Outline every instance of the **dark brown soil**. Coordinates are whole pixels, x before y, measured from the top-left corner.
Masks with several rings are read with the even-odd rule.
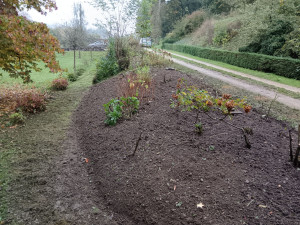
[[[265,119],[255,110],[250,113],[237,116],[232,122],[253,129],[254,135],[249,138],[253,148],[247,149],[240,131],[225,124],[212,121],[205,115],[200,115],[200,119],[205,129],[201,137],[194,132],[195,115],[191,112],[181,112],[170,108],[170,98],[175,89],[178,77],[185,78],[187,82],[209,90],[214,93],[199,80],[176,71],[172,71],[161,69],[155,69],[155,99],[147,104],[142,105],[139,113],[129,120],[120,121],[116,126],[110,127],[104,125],[105,115],[102,105],[118,94],[116,85],[119,77],[108,80],[92,87],[90,91],[83,99],[74,116],[74,124],[75,138],[79,147],[83,153],[82,157],[87,159],[88,174],[95,192],[93,201],[103,203],[106,210],[112,212],[111,218],[119,224],[159,224],[163,225],[170,224],[174,225],[179,224],[276,224],[293,225],[300,224],[300,170],[294,169],[289,161],[289,146],[288,129],[286,125],[273,119]],[[142,137],[135,156],[129,156],[133,151],[140,133]],[[204,203],[203,208],[197,208],[198,203]],[[168,82],[162,82],[165,74]]]

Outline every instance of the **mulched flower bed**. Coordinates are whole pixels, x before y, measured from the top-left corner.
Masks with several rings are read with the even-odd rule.
[[[289,141],[287,125],[274,119],[265,119],[255,109],[249,113],[236,116],[231,122],[246,127],[252,127],[254,134],[249,138],[252,145],[252,149],[247,149],[240,131],[223,123],[217,123],[205,115],[199,117],[203,125],[203,133],[200,137],[194,132],[195,112],[183,112],[170,108],[171,97],[175,90],[178,78],[184,78],[188,84],[193,84],[205,89],[214,94],[214,90],[207,86],[200,80],[174,70],[152,69],[152,73],[155,77],[155,100],[142,104],[138,113],[129,120],[120,121],[116,126],[110,127],[104,124],[105,116],[103,105],[112,98],[117,96],[117,86],[120,76],[105,81],[92,87],[79,106],[74,115],[79,145],[88,160],[87,167],[98,194],[95,198],[95,202],[101,202],[113,213],[114,219],[120,224],[173,224],[215,224],[300,224],[300,171],[293,167],[289,159]],[[135,156],[129,156],[133,152],[140,134],[141,138]]]

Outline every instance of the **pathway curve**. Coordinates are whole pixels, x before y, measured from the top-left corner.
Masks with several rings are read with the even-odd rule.
[[[234,74],[244,77],[249,78],[253,80],[259,81],[265,83],[279,88],[283,88],[289,91],[300,93],[300,88],[294,87],[276,82],[261,78],[257,77],[247,74],[229,69],[211,64],[209,63],[194,59],[185,56],[179,55],[181,54],[169,53],[171,54],[188,60],[191,61],[198,63],[214,68]]]

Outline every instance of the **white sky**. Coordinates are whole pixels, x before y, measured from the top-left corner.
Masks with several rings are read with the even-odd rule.
[[[97,22],[97,19],[101,21],[101,12],[95,8],[85,1],[83,0],[56,0],[56,4],[58,8],[58,10],[54,10],[51,12],[47,12],[47,16],[42,15],[36,11],[32,10],[28,11],[28,13],[30,17],[33,21],[41,22],[45,23],[50,26],[57,24],[63,24],[63,23],[71,21],[73,17],[73,4],[76,3],[81,3],[85,13],[85,18],[88,23],[87,27],[90,28],[96,28],[92,25]]]

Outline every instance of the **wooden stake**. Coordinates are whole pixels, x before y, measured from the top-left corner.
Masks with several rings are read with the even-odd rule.
[[[294,162],[294,166],[297,167],[299,162],[298,159],[300,151],[300,144],[299,144],[296,152]]]
[[[300,152],[300,125],[299,123],[298,130],[298,146],[295,156],[294,162],[294,166],[297,167],[299,162],[298,159]]]
[[[299,123],[298,130],[298,145],[300,145],[300,125]]]
[[[138,148],[139,143],[141,139],[142,133],[143,132],[141,132],[139,137],[136,143],[136,145],[134,151],[131,155],[132,156],[134,156]]]
[[[293,162],[293,154],[292,143],[292,139],[291,130],[289,130],[289,134],[290,146],[290,161]]]

